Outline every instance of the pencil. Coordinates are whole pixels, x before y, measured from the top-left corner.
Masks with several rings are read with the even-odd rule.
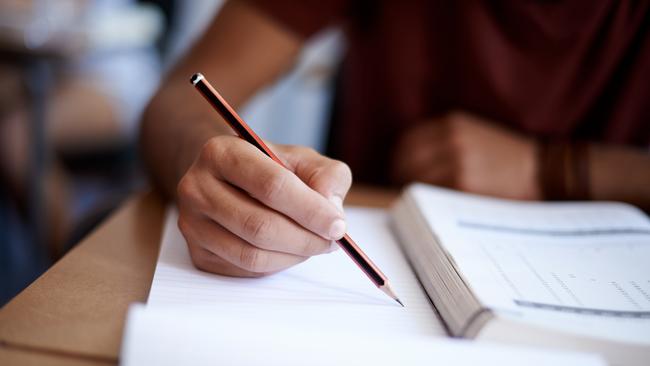
[[[253,145],[280,165],[287,168],[282,162],[261,139],[243,120],[236,112],[211,85],[202,74],[196,73],[191,77],[190,81],[202,95],[216,110],[236,133],[240,137]],[[347,233],[337,241],[337,243],[377,287],[402,306],[404,305],[395,294],[391,287],[387,277],[380,270],[352,239]]]

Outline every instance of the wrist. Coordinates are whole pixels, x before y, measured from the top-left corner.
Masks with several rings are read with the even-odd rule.
[[[538,158],[538,184],[540,188],[541,198],[548,200],[586,200],[590,198],[589,146],[586,142],[552,141],[542,141],[539,143]]]
[[[539,200],[543,198],[538,176],[539,174],[539,151],[540,147],[538,141],[531,138],[526,145],[525,151],[523,155],[522,176],[525,179],[524,186],[528,187],[524,197],[525,197],[531,200]]]

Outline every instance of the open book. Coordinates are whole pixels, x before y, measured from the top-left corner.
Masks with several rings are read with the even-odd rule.
[[[643,212],[632,206],[619,203],[538,203],[509,201],[473,195],[417,184],[407,189],[392,211],[392,226],[419,279],[452,335],[461,337],[598,352],[612,364],[637,365],[650,363],[650,220]]]
[[[210,364],[214,355],[221,363],[312,364],[355,364],[373,362],[396,364],[429,364],[433,358],[440,364],[598,364],[600,360],[569,351],[576,350],[602,352],[614,364],[642,364],[648,360],[649,327],[646,304],[635,294],[628,294],[642,309],[625,307],[596,285],[608,279],[627,292],[631,281],[648,294],[648,270],[638,263],[648,262],[648,219],[632,207],[616,204],[528,204],[488,199],[415,184],[406,191],[391,214],[380,209],[346,208],[349,232],[388,277],[406,307],[402,308],[377,289],[342,251],[318,256],[283,272],[259,279],[233,278],[201,272],[192,265],[186,245],[176,225],[177,215],[173,208],[168,211],[159,258],[146,309],[134,308],[128,319],[121,357],[125,364],[172,364],[176,361]],[[536,296],[540,281],[562,300]],[[593,288],[574,283],[588,275],[595,280]],[[560,291],[547,277],[553,274],[565,282]],[[478,339],[472,342],[448,339],[449,334]],[[573,304],[563,291],[572,291],[582,304]],[[535,267],[537,283],[523,275]],[[569,274],[559,270],[577,261]],[[512,348],[507,343],[523,343],[528,346]],[[598,261],[609,255],[606,268]],[[587,234],[602,232],[594,241]],[[549,265],[560,267],[549,273]],[[544,347],[539,351],[529,345]]]

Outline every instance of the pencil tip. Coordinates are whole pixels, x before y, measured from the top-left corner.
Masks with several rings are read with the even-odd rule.
[[[386,283],[384,285],[379,287],[381,291],[382,291],[388,295],[389,297],[393,299],[397,302],[403,307],[404,307],[404,305],[399,299],[393,291],[388,282],[384,282]]]

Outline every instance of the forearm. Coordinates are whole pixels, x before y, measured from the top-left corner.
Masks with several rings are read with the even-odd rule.
[[[141,131],[141,145],[144,159],[155,182],[169,197],[174,197],[177,183],[189,167],[206,141],[219,134],[232,133],[203,99],[191,86],[189,79],[192,73],[203,72],[223,96],[236,108],[246,101],[255,91],[275,79],[291,65],[300,48],[302,40],[278,26],[271,20],[244,2],[227,2],[217,18],[185,59],[174,69],[148,107],[144,115]]]
[[[631,203],[645,210],[650,212],[650,154],[648,150],[637,149],[629,147],[592,144],[589,151],[590,183],[590,195],[595,200],[611,200]]]

